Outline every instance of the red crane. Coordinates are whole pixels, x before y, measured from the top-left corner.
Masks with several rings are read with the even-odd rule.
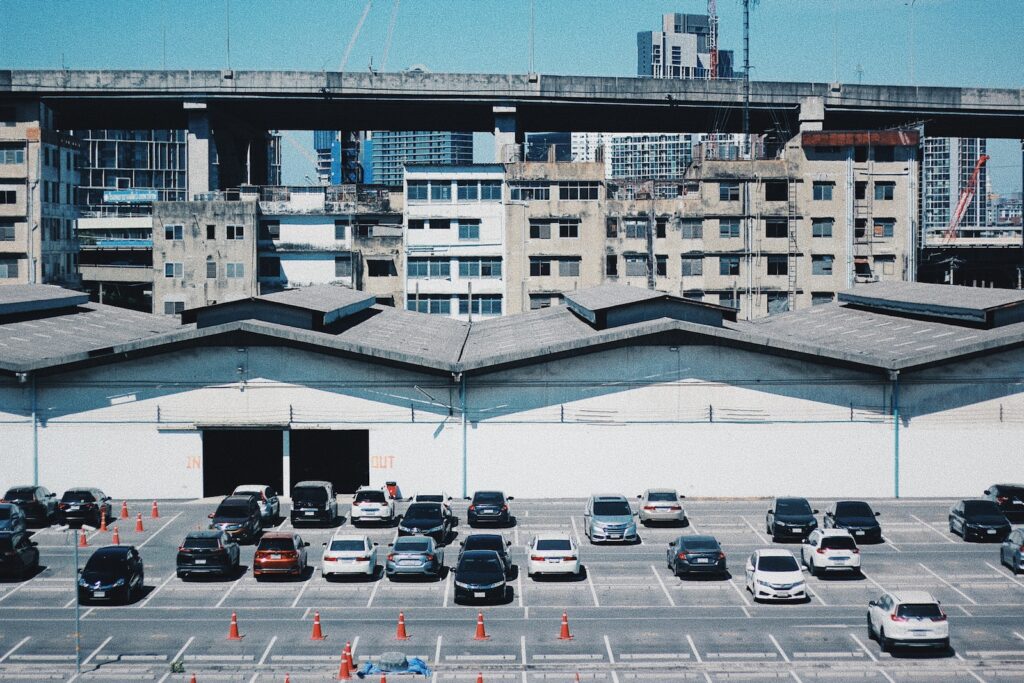
[[[707,7],[709,22],[709,46],[710,60],[708,77],[711,79],[718,79],[718,73],[718,21],[716,0],[708,0]]]
[[[958,228],[961,221],[976,193],[978,180],[981,169],[990,157],[986,153],[979,156],[966,187],[962,190],[955,208],[951,215],[950,222],[944,235],[943,243],[948,244],[957,237]]]

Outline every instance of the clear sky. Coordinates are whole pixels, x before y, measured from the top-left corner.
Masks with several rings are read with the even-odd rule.
[[[337,70],[367,2],[359,0],[0,0],[0,68],[198,68]],[[1021,88],[1024,84],[1024,0],[760,0],[751,12],[751,74],[755,80],[832,81],[895,84]],[[378,70],[400,70],[420,63],[433,71],[525,73],[530,63],[530,0],[374,0],[345,68],[362,71],[372,62]],[[658,29],[662,12],[704,13],[707,0],[535,0],[535,70],[544,74],[635,75],[637,31]],[[1021,189],[1020,145],[1015,141],[992,141],[992,188],[1002,193]],[[734,49],[738,64],[742,58],[742,0],[718,0],[721,49]],[[290,145],[285,145],[285,180],[298,181],[310,171],[309,162]],[[385,61],[386,35],[397,4],[393,36]],[[294,138],[309,148],[311,135],[299,133]]]

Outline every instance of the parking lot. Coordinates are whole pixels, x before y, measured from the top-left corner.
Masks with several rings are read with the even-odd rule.
[[[503,605],[455,606],[452,572],[439,581],[351,580],[327,583],[319,573],[320,550],[336,529],[301,529],[317,571],[302,580],[255,582],[250,570],[238,578],[181,582],[174,573],[176,548],[188,530],[204,527],[217,501],[161,502],[159,519],[150,519],[148,503],[129,501],[132,519],[118,522],[122,544],[135,544],[146,561],[146,594],[128,606],[89,605],[81,607],[81,680],[187,681],[194,672],[199,680],[279,681],[334,680],[346,640],[352,643],[358,663],[391,650],[426,659],[437,681],[474,681],[481,671],[485,680],[558,681],[589,680],[624,681],[742,680],[1017,681],[1024,679],[1024,581],[999,564],[998,544],[968,544],[947,532],[946,515],[951,501],[874,501],[886,539],[882,544],[862,546],[864,576],[806,577],[813,598],[806,604],[755,604],[744,588],[743,564],[753,549],[773,546],[763,527],[767,501],[689,500],[685,508],[692,523],[686,528],[641,528],[642,542],[629,546],[590,546],[582,532],[583,500],[513,501],[516,525],[503,530],[521,572],[513,575],[511,599]],[[69,680],[75,672],[73,535],[52,527],[35,532],[45,569],[25,582],[0,582],[0,678],[7,680]],[[866,636],[866,603],[887,588],[928,590],[941,601],[949,617],[952,653],[934,654],[914,651],[885,654]],[[580,579],[530,580],[525,571],[525,546],[536,533],[553,531],[577,535],[586,572]],[[665,566],[667,542],[680,534],[714,534],[727,554],[732,578],[677,579]],[[341,528],[366,535],[384,546],[394,538],[395,528],[353,527],[346,518]],[[110,532],[92,531],[80,562],[94,549],[109,542]],[[327,640],[310,641],[313,617],[318,611]],[[405,615],[410,640],[394,639],[399,611]],[[557,639],[563,609],[568,615],[573,640]],[[231,612],[237,613],[242,640],[227,640]],[[482,612],[489,640],[474,640],[477,613]],[[466,536],[465,503],[456,502],[460,536]],[[446,549],[445,565],[455,564],[458,538]],[[134,532],[134,514],[144,511],[145,532]],[[253,545],[242,547],[242,564],[251,566]],[[171,663],[181,661],[186,673],[171,673]],[[829,501],[811,500],[822,511]],[[799,543],[784,544],[799,555]]]

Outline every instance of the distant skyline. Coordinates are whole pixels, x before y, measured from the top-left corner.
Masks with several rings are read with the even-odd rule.
[[[0,68],[221,69],[337,70],[367,3],[362,0],[263,0],[79,0],[75,2],[5,0],[0,32]],[[763,0],[751,12],[751,73],[754,80],[800,81],[1020,88],[1024,85],[1024,62],[1019,48],[1024,29],[1024,5],[1016,0]],[[422,64],[432,71],[526,73],[530,63],[530,0],[423,0],[399,3],[390,47],[385,44],[396,0],[375,0],[350,54],[346,69],[399,70]],[[627,2],[607,0],[535,0],[535,71],[551,74],[634,76],[636,71],[636,32],[658,29],[663,12],[705,13],[706,0]],[[1000,193],[1021,190],[1020,142],[1000,139],[990,143],[992,188]],[[719,0],[720,48],[735,50],[738,68],[742,63],[742,1]],[[312,167],[309,160],[288,145],[284,147],[285,181],[301,183]],[[294,133],[294,139],[311,150],[311,133]]]

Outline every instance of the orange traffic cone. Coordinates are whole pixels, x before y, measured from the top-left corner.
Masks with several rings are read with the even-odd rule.
[[[570,634],[567,614],[564,610],[563,613],[561,623],[560,633],[558,637],[559,640],[570,640],[574,637]]]
[[[290,677],[290,673],[286,673],[286,676],[284,680],[284,683],[291,683]]]
[[[386,673],[382,673],[380,681],[380,683],[387,683]]]
[[[228,640],[241,640],[242,637],[239,632],[236,613],[232,612],[229,630]]]
[[[190,683],[197,683],[196,675],[193,673],[190,679]]]
[[[151,515],[152,518],[159,518],[159,512],[158,505],[155,499],[152,504]]]
[[[315,612],[312,629],[311,640],[316,641],[321,641],[326,639],[322,632],[320,617],[319,612]]]
[[[122,501],[120,516],[121,519],[128,519],[129,515],[127,503],[126,501]]]
[[[482,673],[478,673],[478,676],[476,680],[476,683],[484,683],[484,679],[483,678]]]
[[[120,540],[119,531],[116,525],[113,530],[112,543],[114,545],[120,545]]]
[[[396,640],[405,640],[409,639],[406,629],[404,614],[403,612],[400,612],[398,620],[396,635]]]
[[[581,681],[578,671],[575,675],[575,681],[578,683]]]
[[[106,514],[105,509],[101,509],[101,521],[99,530],[102,532],[108,531],[106,520]]]
[[[138,532],[143,532],[144,530],[141,513],[138,513],[136,518],[135,531]]]
[[[474,640],[486,640],[490,637],[486,635],[484,623],[484,618],[482,612],[478,612],[478,615]]]
[[[78,545],[80,547],[88,547],[88,544],[86,534],[84,530],[80,530],[79,540]]]
[[[349,668],[354,671],[356,667],[353,657],[353,652],[351,644],[352,643],[346,642],[345,655]]]
[[[350,643],[347,642],[342,654],[337,680],[352,680],[351,667],[349,662],[350,652]]]

